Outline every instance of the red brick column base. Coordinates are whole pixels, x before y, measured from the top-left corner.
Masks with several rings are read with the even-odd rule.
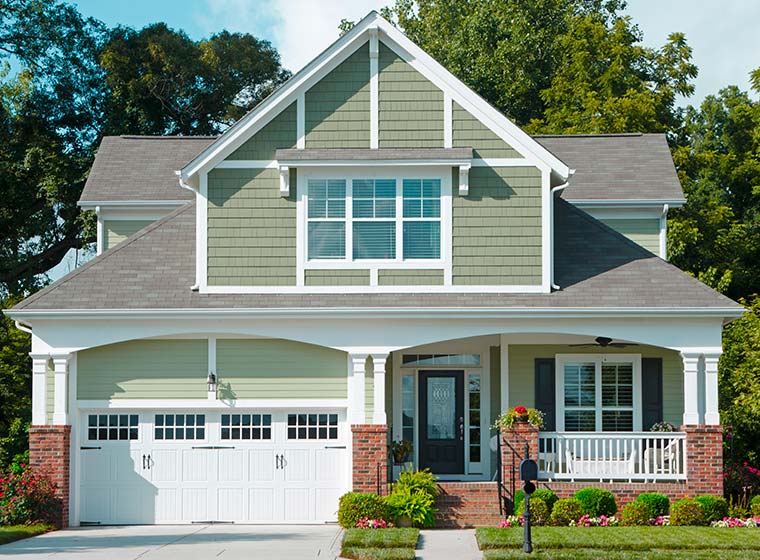
[[[353,491],[386,494],[388,476],[387,471],[388,458],[387,425],[373,424],[357,424],[351,426],[353,439],[352,458],[352,481]]]
[[[679,429],[686,433],[687,479],[688,494],[692,496],[703,494],[723,495],[723,428],[719,425],[684,425]]]
[[[538,460],[538,439],[539,429],[531,424],[519,422],[514,424],[512,428],[501,428],[501,458],[503,487],[512,500],[511,491],[513,487],[516,491],[521,489],[522,481],[519,480],[519,462],[525,458],[525,444],[528,444],[530,458]]]
[[[61,527],[68,527],[70,480],[70,444],[71,426],[65,425],[57,425],[55,426],[30,426],[29,433],[30,466],[49,477],[56,487],[56,493],[62,504],[62,518],[59,523]]]

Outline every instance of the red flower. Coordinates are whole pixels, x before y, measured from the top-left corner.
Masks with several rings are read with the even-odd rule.
[[[527,409],[524,406],[520,405],[514,408],[515,413],[522,416],[523,415],[527,415],[528,413]]]

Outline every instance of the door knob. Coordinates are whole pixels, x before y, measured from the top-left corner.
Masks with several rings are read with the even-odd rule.
[[[463,417],[459,417],[459,437],[460,441],[463,441],[464,437],[464,421]]]

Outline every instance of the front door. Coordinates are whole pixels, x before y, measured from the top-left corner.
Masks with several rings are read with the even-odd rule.
[[[419,371],[420,389],[419,393],[420,423],[420,441],[419,458],[421,468],[429,468],[434,474],[464,474],[464,371]]]

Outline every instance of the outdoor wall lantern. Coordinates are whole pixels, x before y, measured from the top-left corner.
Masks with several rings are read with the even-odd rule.
[[[217,380],[215,375],[213,372],[209,372],[207,380],[208,394],[216,394],[217,388]]]

